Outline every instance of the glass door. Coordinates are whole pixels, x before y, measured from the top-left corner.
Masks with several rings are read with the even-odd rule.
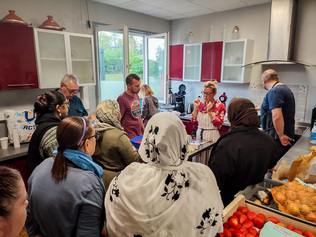
[[[145,78],[145,82],[150,86],[154,93],[154,97],[155,95],[161,103],[167,103],[167,93],[168,83],[167,79],[168,65],[168,33],[161,33],[163,34],[158,34],[147,36],[145,38],[145,72],[144,74]]]
[[[107,99],[111,99],[116,100],[119,95],[125,90],[125,79],[129,72],[128,30],[127,25],[121,25],[119,26],[100,26],[96,27],[96,41],[98,60],[97,59],[98,69],[99,87],[100,97],[100,101]]]

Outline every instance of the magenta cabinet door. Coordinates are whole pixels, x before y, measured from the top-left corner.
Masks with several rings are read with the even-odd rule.
[[[169,78],[170,80],[181,81],[183,80],[183,48],[184,48],[183,44],[181,45],[171,45],[169,51]]]
[[[36,61],[33,28],[21,25],[17,25],[11,24],[1,23],[0,27],[0,90],[30,89],[38,88],[38,81]]]
[[[220,82],[221,76],[222,54],[223,42],[219,41],[221,42],[212,42],[202,43],[202,50],[201,71],[201,81],[203,82],[211,80],[215,80],[219,82]]]

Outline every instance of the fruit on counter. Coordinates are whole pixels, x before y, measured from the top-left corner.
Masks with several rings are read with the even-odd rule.
[[[281,186],[274,187],[270,190],[275,203],[277,204],[280,211],[297,217],[303,219],[316,223],[316,191],[309,187],[305,186],[294,180],[285,184]]]
[[[249,211],[250,210],[246,207],[242,206],[238,208],[237,211],[239,211],[244,214],[247,214]]]
[[[266,218],[264,214],[260,213],[256,213],[250,210],[246,207],[239,207],[237,211],[233,215],[228,218],[228,221],[223,223],[224,230],[223,233],[220,233],[220,236],[229,237],[256,237],[260,235],[260,232],[266,222],[271,222],[278,225],[288,229],[306,237],[315,237],[312,231],[306,230],[296,229],[296,227],[290,224],[286,226],[284,223],[279,222],[278,218],[273,216],[269,216]],[[241,214],[245,212],[247,214]]]
[[[310,231],[306,231],[302,234],[306,237],[315,237],[315,235]]]
[[[231,216],[229,219],[229,225],[231,228],[235,228],[239,225],[239,221],[237,217],[235,216]]]
[[[261,205],[262,204],[260,200],[257,199],[253,202],[258,204]]]
[[[254,219],[257,215],[255,212],[250,212],[250,210],[247,214],[248,221],[249,219],[250,221]]]
[[[243,214],[239,216],[238,221],[239,219],[239,224],[241,224],[241,225],[247,220],[247,216]]]
[[[263,201],[264,204],[267,205],[269,204],[270,200],[269,198],[264,198]]]
[[[258,216],[253,219],[254,226],[258,228],[262,228],[263,227],[265,223],[265,219],[264,219],[261,217]]]
[[[275,224],[276,224],[280,223],[278,219],[275,217],[269,217],[265,220],[273,222]]]

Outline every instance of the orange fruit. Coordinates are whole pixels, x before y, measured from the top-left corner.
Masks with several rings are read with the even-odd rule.
[[[286,228],[286,225],[283,223],[277,223],[277,225],[281,226],[285,228]]]

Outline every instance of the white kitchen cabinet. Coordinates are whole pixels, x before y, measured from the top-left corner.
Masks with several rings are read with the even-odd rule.
[[[225,41],[223,45],[222,66],[221,78],[221,82],[226,83],[249,83],[251,78],[251,72],[252,66],[244,66],[252,62],[254,41],[249,39],[241,39],[239,40]]]
[[[195,81],[199,82],[201,77],[201,60],[202,44],[185,44],[184,46],[183,69],[183,81]]]
[[[61,80],[65,74],[74,74],[78,76],[80,82],[80,86],[91,85],[95,85],[95,71],[94,60],[93,37],[92,35],[78,34],[73,33],[49,30],[39,29],[35,28],[34,30],[38,72],[40,88],[59,88]]]

